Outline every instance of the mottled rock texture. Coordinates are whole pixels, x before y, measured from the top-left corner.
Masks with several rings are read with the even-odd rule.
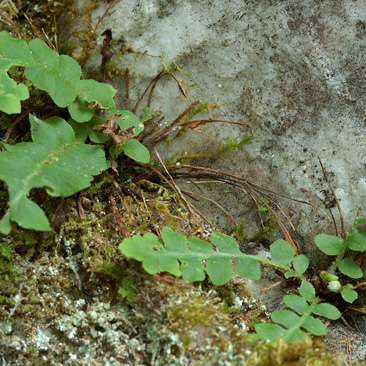
[[[217,0],[188,1],[132,0],[119,2],[113,15],[104,18],[100,34],[107,27],[112,28],[115,51],[131,45],[135,51],[146,52],[144,56],[127,55],[120,63],[115,56],[118,67],[131,67],[131,99],[136,98],[161,68],[161,60],[147,55],[163,56],[167,65],[172,60],[191,76],[178,76],[185,82],[198,84],[188,89],[188,97],[183,101],[174,80],[166,78],[156,90],[156,96],[152,105],[156,109],[162,107],[166,116],[165,121],[171,121],[194,99],[222,104],[219,108],[209,111],[212,117],[251,122],[254,130],[254,140],[239,151],[193,163],[235,173],[269,189],[297,198],[305,199],[326,208],[316,197],[299,191],[302,187],[321,197],[331,207],[334,203],[329,187],[324,178],[318,159],[321,158],[342,207],[347,225],[352,222],[359,207],[365,208],[366,189],[365,158],[365,91],[366,5],[364,1],[252,1],[234,0],[229,3]],[[191,132],[174,140],[171,144],[158,148],[165,157],[183,149],[190,153],[214,151],[219,141],[230,139],[240,140],[248,134],[247,128],[223,124],[209,125],[202,133]],[[281,200],[293,214],[292,219],[301,240],[309,251],[313,248],[313,237],[320,232],[334,233],[334,227],[321,211],[297,203]],[[238,219],[250,218],[259,224],[257,215],[250,201],[242,191],[219,184],[201,184],[207,195],[216,200]],[[203,212],[220,224],[230,226],[221,213],[211,206],[202,205]],[[123,78],[116,78],[115,85],[120,91],[121,108],[124,88]],[[93,13],[96,22],[103,12],[102,8]],[[94,59],[94,71],[101,60]],[[333,208],[339,226],[338,212]],[[248,220],[247,231],[253,230]]]

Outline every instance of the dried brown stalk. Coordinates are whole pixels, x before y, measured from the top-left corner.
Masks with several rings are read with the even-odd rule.
[[[121,219],[121,214],[120,216],[119,210],[114,198],[110,193],[108,196],[112,206],[112,209],[116,223],[120,233],[121,239],[129,237],[129,235],[125,226]]]
[[[207,124],[208,123],[213,123],[217,122],[224,123],[239,125],[248,127],[250,130],[251,135],[255,134],[250,124],[242,122],[238,122],[227,120],[215,119],[209,118],[211,119],[199,120],[195,120],[184,122],[180,125],[185,126],[186,126],[194,130],[198,128],[198,126]]]
[[[129,108],[129,93],[130,83],[129,70],[127,67],[124,75],[125,81],[125,104],[127,111]]]
[[[135,106],[132,111],[135,115],[140,104],[145,95],[151,86],[153,86],[152,92],[150,93],[149,100],[151,103],[152,94],[157,82],[162,76],[167,75],[167,74],[163,69],[149,84],[136,103]]]
[[[134,216],[131,209],[126,200],[124,196],[121,188],[115,180],[112,181],[112,182],[118,193],[121,201],[125,208],[128,214],[129,218],[129,222],[131,226],[137,227],[137,221]]]
[[[194,101],[169,125],[164,128],[157,133],[146,142],[144,144],[147,148],[151,150],[159,141],[161,141],[174,131],[175,126],[180,122],[182,118],[184,118],[191,109],[199,103],[199,101]]]

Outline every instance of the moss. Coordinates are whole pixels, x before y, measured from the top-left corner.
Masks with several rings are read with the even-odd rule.
[[[311,341],[309,339],[303,342],[291,343],[284,343],[280,341],[275,345],[264,344],[260,344],[254,347],[254,348],[246,362],[246,366],[255,366],[259,365],[268,366],[281,366],[279,365],[292,366],[298,365],[305,366],[335,366],[340,364],[337,358],[338,354],[331,354],[327,352],[324,344],[319,341]]]

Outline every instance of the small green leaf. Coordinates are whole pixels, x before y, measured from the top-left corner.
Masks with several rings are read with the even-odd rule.
[[[276,311],[271,314],[271,318],[274,322],[284,326],[284,327],[289,328],[293,327],[295,324],[300,322],[300,317],[293,312],[288,310],[280,310]]]
[[[284,273],[284,277],[287,279],[293,277],[297,277],[298,273],[297,273],[294,271],[287,271]]]
[[[321,271],[320,274],[320,278],[326,283],[333,281],[338,281],[339,279],[339,277],[333,273],[330,273],[325,271]]]
[[[81,77],[81,69],[77,62],[68,56],[58,56],[56,52],[48,47],[45,43],[38,38],[36,38],[29,42],[29,49],[33,59],[25,68],[25,76],[35,85],[40,89],[48,92],[58,107],[66,107],[72,103],[75,99],[77,94],[73,85]]]
[[[282,264],[288,266],[293,259],[295,255],[295,252],[292,246],[287,242],[285,240],[279,239],[270,246],[270,250],[272,259],[274,262]]]
[[[343,249],[344,241],[342,238],[336,236],[332,236],[327,234],[320,234],[315,237],[315,243],[321,251],[328,255],[337,255],[341,253]]]
[[[140,120],[142,124],[158,116],[160,113],[159,111],[151,112],[150,111],[149,107],[145,106],[144,108],[143,106],[143,115]]]
[[[357,292],[353,290],[353,286],[350,284],[346,284],[348,285],[344,286],[341,292],[341,295],[346,302],[352,303],[358,298],[358,294]]]
[[[228,282],[234,276],[233,261],[235,264],[235,270],[238,275],[243,277],[256,279],[260,277],[260,269],[258,261],[256,258],[240,252],[237,242],[232,237],[224,235],[220,233],[213,233],[211,239],[218,251],[214,250],[213,245],[196,238],[187,239],[184,235],[177,233],[166,227],[162,228],[162,237],[164,245],[152,248],[145,245],[144,237],[140,238],[136,236],[132,237],[133,241],[125,239],[119,247],[123,254],[127,256],[143,262],[144,268],[148,268],[149,273],[156,273],[160,271],[165,271],[177,276],[182,274],[184,279],[190,282],[203,280],[206,272],[214,285],[222,285]]]
[[[202,281],[205,279],[206,275],[205,269],[202,265],[202,259],[199,257],[195,258],[187,258],[183,259],[182,258],[180,270],[181,269],[183,279],[191,283],[194,282],[198,281]]]
[[[75,121],[72,119],[70,119],[69,122],[70,126],[73,128],[75,135],[75,139],[79,142],[84,143],[88,137],[89,127],[87,123],[79,123]]]
[[[29,98],[29,92],[27,88],[24,84],[18,84],[6,74],[0,74],[0,110],[8,114],[21,113],[21,101]]]
[[[293,342],[304,341],[309,336],[304,332],[299,329],[300,328],[296,328],[292,330],[287,332],[283,338],[284,341],[287,342]]]
[[[115,108],[115,103],[113,99],[114,95],[115,95],[116,91],[111,85],[97,82],[96,80],[89,79],[87,80],[80,80],[75,83],[75,87],[76,91],[80,98],[88,103],[97,102],[101,108],[108,109]]]
[[[94,115],[94,111],[88,107],[88,103],[81,101],[78,97],[74,102],[70,104],[68,108],[71,118],[77,122],[81,123],[84,122],[90,121],[91,119]]]
[[[286,295],[283,300],[286,305],[290,308],[295,311],[299,314],[302,315],[308,312],[309,310],[309,306],[304,298],[300,296],[294,295]]]
[[[344,258],[338,265],[339,270],[344,274],[352,278],[360,278],[364,275],[360,267],[350,258]]]
[[[182,234],[178,232],[174,232],[173,230],[168,227],[163,227],[162,229],[161,236],[165,245],[165,248],[169,251],[173,251],[176,253],[183,254],[187,254],[189,251],[187,245],[187,238]]]
[[[166,250],[162,244],[161,240],[152,234],[148,233],[142,237],[136,236],[124,239],[123,243],[119,247],[123,254],[134,259],[141,261],[145,270],[152,275],[161,272],[168,272],[176,276],[180,276],[181,272],[179,267],[179,263],[177,259],[170,256],[165,256]]]
[[[205,269],[202,262],[202,257],[206,254],[210,254],[214,253],[211,244],[202,240],[198,238],[193,237],[193,238],[188,239],[189,248],[192,252],[197,253],[195,257],[188,258],[187,256],[181,259],[181,270],[183,279],[189,282],[201,281],[205,279],[206,274]]]
[[[315,290],[311,283],[305,280],[303,280],[298,290],[302,297],[309,302],[313,302],[315,299]]]
[[[338,309],[334,306],[326,303],[320,303],[322,304],[318,304],[314,305],[313,309],[313,313],[317,315],[325,317],[332,320],[336,320],[336,319],[340,318],[341,314]]]
[[[148,163],[150,159],[150,154],[148,149],[136,139],[131,139],[124,142],[121,146],[121,148],[125,155],[138,162],[144,163]]]
[[[188,243],[190,248],[192,252],[201,253],[202,256],[207,255],[214,254],[215,252],[212,247],[212,245],[208,242],[195,237],[193,237],[188,239]]]
[[[272,323],[262,323],[255,325],[256,337],[260,339],[267,340],[272,343],[276,342],[278,338],[282,337],[286,334],[286,330],[280,326],[276,324]]]
[[[298,328],[294,328],[290,331],[286,330],[277,324],[269,323],[256,324],[255,328],[256,332],[255,337],[260,339],[267,340],[271,343],[275,343],[278,338],[282,338],[286,342],[295,342],[305,340],[307,337],[307,333],[303,332]]]
[[[349,233],[349,234],[346,239],[346,243],[349,248],[356,251],[366,251],[366,230],[356,229]]]
[[[122,253],[128,257],[135,259],[139,261],[143,261],[145,259],[147,250],[152,250],[156,251],[160,250],[163,246],[163,241],[156,236],[150,233],[146,233],[143,237],[135,235],[131,238],[124,239],[123,244],[119,244],[119,248],[122,252]],[[150,269],[149,273],[158,273],[151,270]]]
[[[137,117],[132,112],[125,110],[111,110],[110,113],[112,115],[119,114],[121,115],[117,123],[121,129],[122,130],[124,130],[131,126],[135,126],[135,136],[138,136],[141,132],[143,128],[143,125]]]
[[[235,264],[235,271],[240,277],[249,279],[258,280],[260,279],[261,275],[261,270],[260,265],[258,261],[252,258],[246,257],[238,257],[240,258],[235,258],[234,262]]]
[[[306,256],[301,254],[301,255],[296,256],[293,261],[293,266],[297,273],[301,275],[306,271],[309,265],[309,260]]]
[[[220,286],[230,281],[233,276],[233,270],[232,265],[230,259],[224,257],[217,256],[211,257],[207,259],[206,271],[214,285]]]
[[[239,254],[241,253],[238,248],[238,244],[236,240],[233,237],[225,235],[219,232],[213,232],[211,236],[211,242],[216,246],[219,251],[224,252],[235,254]]]
[[[8,32],[2,31],[0,34],[0,51],[4,57],[8,60],[10,60],[12,64],[23,66],[32,61],[32,58],[27,45],[26,41],[19,39],[11,37]]]
[[[103,143],[108,141],[108,137],[104,134],[100,132],[94,130],[94,127],[103,123],[107,121],[107,118],[103,118],[98,116],[94,116],[90,121],[83,123],[78,123],[71,119],[70,118],[69,123],[74,130],[76,140],[80,142],[84,142],[89,135],[90,140],[95,143]]]
[[[308,331],[312,334],[318,336],[322,336],[327,334],[325,325],[319,319],[315,319],[315,318],[311,316],[307,318],[306,318],[304,322],[302,323],[302,327]]]

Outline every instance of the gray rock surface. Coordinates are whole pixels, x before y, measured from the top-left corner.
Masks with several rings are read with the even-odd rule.
[[[178,75],[186,83],[196,83],[197,87],[187,88],[189,97],[183,100],[174,81],[166,79],[157,87],[153,107],[163,109],[167,122],[171,121],[191,102],[196,99],[221,104],[220,108],[211,110],[211,117],[250,122],[254,130],[254,140],[239,151],[195,163],[231,172],[277,192],[296,198],[305,199],[325,208],[318,198],[300,191],[301,186],[331,203],[332,197],[317,157],[322,159],[343,210],[347,226],[352,222],[359,207],[363,208],[366,196],[365,155],[365,95],[364,90],[365,72],[364,53],[366,46],[366,5],[364,1],[305,1],[295,4],[291,1],[252,1],[232,0],[230,4],[217,0],[192,1],[133,0],[119,3],[113,15],[103,18],[100,34],[107,27],[112,28],[115,50],[131,45],[135,51],[146,52],[143,56],[127,55],[122,61],[114,60],[121,67],[131,67],[131,99],[136,99],[161,68],[161,58],[147,55],[163,56],[166,64],[174,60],[189,76]],[[241,139],[248,135],[247,128],[224,124],[208,125],[202,133],[191,132],[174,140],[171,144],[158,148],[163,155],[168,156],[184,149],[189,154],[213,151],[219,141]],[[298,203],[282,201],[292,213],[292,221],[307,251],[313,251],[313,236],[321,232],[334,233],[334,227],[322,212]],[[245,217],[258,222],[258,217],[250,201],[243,192],[220,184],[200,184],[207,196],[217,201],[239,220]],[[221,213],[211,206],[201,204],[202,211],[221,226],[231,227]],[[122,107],[124,85],[122,78],[116,81]],[[101,62],[98,57],[88,66],[95,69]],[[103,12],[102,8],[93,13],[96,22]],[[338,224],[338,212],[333,208]],[[250,232],[252,225],[245,227]]]

